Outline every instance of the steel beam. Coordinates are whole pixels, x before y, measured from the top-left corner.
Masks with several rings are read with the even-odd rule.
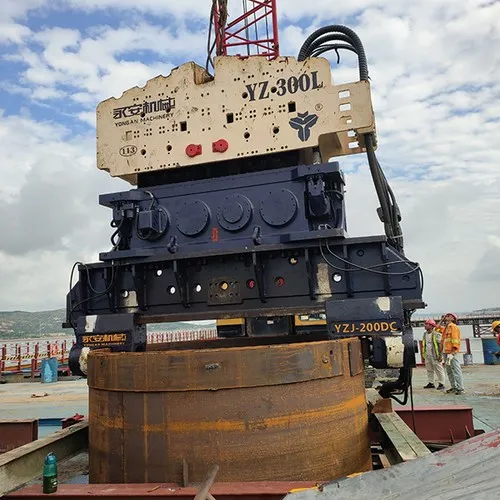
[[[86,449],[88,445],[88,421],[76,424],[66,429],[54,433],[46,437],[27,444],[7,452],[0,456],[0,496],[13,491],[42,474],[44,457],[51,452],[55,454],[59,462],[76,454]]]
[[[51,498],[62,498],[72,500],[78,500],[90,497],[95,499],[116,500],[122,499],[133,500],[139,500],[145,498],[183,500],[193,500],[199,489],[195,487],[182,487],[174,483],[150,484],[99,484],[81,485],[73,484],[59,485],[57,492],[50,495]],[[218,500],[280,500],[289,492],[306,488],[311,488],[315,486],[315,482],[253,482],[215,483],[210,489],[210,494]],[[20,500],[31,500],[48,497],[43,494],[41,485],[27,487],[6,497]]]
[[[472,437],[476,434],[473,423],[473,416],[472,407],[466,406],[451,405],[449,406],[425,406],[415,407],[413,417],[411,408],[407,407],[399,407],[395,409],[400,418],[411,427],[414,417],[415,421],[416,433],[422,441],[429,444],[433,443],[440,444],[453,444]]]
[[[18,419],[16,420],[0,420],[0,453],[4,453],[38,439],[38,419]]]

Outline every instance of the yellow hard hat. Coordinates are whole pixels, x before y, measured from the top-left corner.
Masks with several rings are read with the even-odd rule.
[[[492,328],[492,330],[494,330],[499,327],[500,327],[500,320],[497,320],[493,322],[491,326]]]

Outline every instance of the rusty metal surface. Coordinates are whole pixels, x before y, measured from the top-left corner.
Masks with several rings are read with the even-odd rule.
[[[197,492],[197,487],[188,487],[184,488],[174,483],[167,483],[157,484],[152,483],[146,484],[114,485],[116,484],[98,485],[59,485],[56,493],[51,494],[49,498],[62,498],[74,500],[85,499],[91,497],[97,500],[101,499],[110,500],[125,498],[131,500],[135,499],[152,498],[156,500],[166,499],[185,500],[192,500]],[[210,490],[211,494],[218,500],[256,500],[260,499],[271,500],[280,500],[289,492],[295,490],[314,487],[315,483],[310,481],[302,482],[283,482],[271,481],[273,482],[215,483]],[[30,500],[48,497],[42,493],[42,487],[39,485],[27,487],[6,497],[21,500]]]
[[[107,390],[127,392],[131,390],[145,392],[183,391],[238,388],[288,384],[343,375],[342,356],[343,344],[334,342],[315,342],[300,344],[288,344],[217,349],[204,349],[177,351],[170,353],[163,351],[152,351],[144,353],[133,353],[111,356],[106,352],[95,351],[91,353],[93,360],[88,369],[88,381],[89,387]],[[360,358],[360,347],[349,344],[356,353],[354,358]],[[362,367],[354,375],[362,372]]]
[[[17,419],[15,420],[0,420],[0,453],[4,453],[31,442],[38,439],[38,419]]]
[[[183,460],[187,463],[189,481],[201,482],[214,465],[220,466],[216,481],[325,481],[344,475],[372,469],[363,373],[351,377],[348,346],[360,351],[358,338],[333,341],[214,350],[103,354],[93,353],[89,356],[89,454],[91,483],[183,482]]]
[[[432,443],[453,444],[475,436],[473,421],[473,408],[468,406],[448,405],[450,406],[420,406],[414,408],[414,413],[416,432],[417,436],[423,441],[427,443]],[[406,424],[413,428],[413,420],[411,408],[402,407],[398,407],[394,410]]]
[[[355,344],[348,344],[349,362],[349,368],[351,376],[356,376],[363,372],[363,368],[364,368],[362,352],[360,348]]]

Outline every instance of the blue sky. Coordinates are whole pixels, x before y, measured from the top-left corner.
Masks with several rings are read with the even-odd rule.
[[[3,0],[0,15],[0,145],[2,149],[0,196],[0,310],[21,309],[33,310],[63,307],[71,264],[76,260],[90,261],[109,246],[109,211],[98,206],[98,194],[128,187],[121,181],[109,177],[95,166],[95,107],[101,101],[160,74],[167,75],[173,66],[192,60],[204,65],[210,0]],[[500,183],[498,127],[500,111],[500,52],[491,48],[500,46],[500,3],[480,0],[416,0],[410,3],[381,0],[355,0],[344,3],[315,0],[313,15],[310,1],[278,0],[281,54],[295,56],[305,37],[318,27],[333,23],[347,24],[360,35],[368,56],[379,145],[378,154],[401,205],[408,257],[421,262],[426,276],[426,298],[430,310],[452,309],[461,310],[499,305],[497,286],[500,280]],[[347,172],[348,224],[352,235],[380,234],[383,230],[376,216],[376,200],[365,158],[361,156],[340,162]],[[353,81],[357,76],[352,59],[344,55],[340,66],[332,65],[335,82]],[[238,15],[242,2],[229,0],[230,15]]]

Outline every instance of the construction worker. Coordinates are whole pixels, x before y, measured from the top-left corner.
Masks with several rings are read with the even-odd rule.
[[[446,313],[441,319],[438,325],[440,329],[444,323],[445,326],[441,341],[441,352],[443,352],[447,376],[452,387],[446,391],[447,393],[460,394],[464,392],[462,372],[458,356],[460,349],[461,332],[457,324],[458,318],[456,314],[452,313]]]
[[[424,325],[425,331],[423,336],[422,351],[422,355],[425,361],[425,365],[427,370],[428,383],[423,389],[431,388],[435,388],[434,381],[435,375],[438,383],[437,389],[443,391],[445,376],[442,364],[442,357],[440,344],[442,335],[435,330],[436,324],[435,320],[427,320]]]
[[[499,345],[499,349],[495,354],[495,355],[497,359],[500,358],[500,321],[498,320],[497,320],[493,322],[492,325],[493,334],[497,336],[497,344]]]

